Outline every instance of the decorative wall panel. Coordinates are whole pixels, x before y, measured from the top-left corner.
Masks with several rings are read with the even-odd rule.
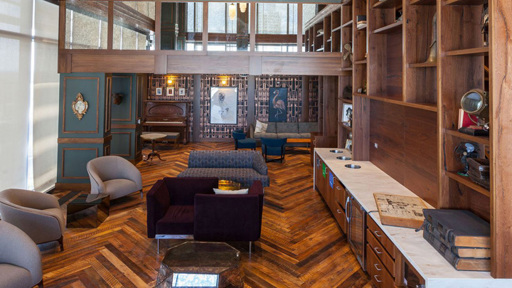
[[[238,129],[242,129],[246,131],[248,126],[247,119],[247,108],[248,96],[247,91],[249,78],[237,75],[222,76],[216,75],[203,75],[201,78],[201,110],[202,108],[200,123],[200,138],[215,139],[227,139],[231,138],[232,131]],[[236,125],[228,125],[210,124],[210,91],[211,87],[238,87],[238,105],[237,110],[238,120]]]

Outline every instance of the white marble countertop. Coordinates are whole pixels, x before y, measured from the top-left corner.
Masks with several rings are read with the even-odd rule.
[[[416,269],[425,280],[427,287],[439,288],[444,287],[450,288],[461,287],[467,288],[494,287],[512,287],[512,279],[493,279],[489,272],[458,271],[435,250],[423,237],[422,231],[417,232],[413,229],[386,225],[381,225],[373,193],[381,193],[412,196],[416,196],[415,194],[368,161],[346,161],[335,158],[339,156],[351,156],[350,151],[343,149],[343,153],[331,153],[332,148],[315,148],[315,151],[345,187],[364,208],[386,234],[412,266]],[[350,169],[345,167],[346,163],[360,165],[361,169]],[[425,202],[426,206],[433,207]]]

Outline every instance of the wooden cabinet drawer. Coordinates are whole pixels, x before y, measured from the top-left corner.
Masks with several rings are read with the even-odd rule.
[[[340,204],[343,210],[346,211],[346,206],[345,208],[346,202],[346,191],[344,187],[341,183],[337,178],[335,178],[334,185],[334,192],[336,201]]]
[[[336,208],[337,207],[336,211],[333,211],[333,216],[334,214],[335,219],[344,233],[347,233],[347,226],[346,215],[339,203],[335,203]]]
[[[393,259],[396,259],[396,248],[392,242],[370,216],[368,213],[367,218],[367,226],[368,228],[375,237],[386,250]]]
[[[390,273],[392,277],[396,277],[395,272],[396,271],[395,262],[388,252],[384,249],[380,243],[375,237],[371,231],[367,229],[366,231],[367,235],[366,235],[368,243],[370,249],[372,249],[375,254],[384,265],[389,273]]]
[[[371,247],[367,244],[366,248],[367,252],[367,271],[374,285],[378,288],[390,288],[395,287],[394,280],[393,278],[384,267],[382,263],[378,258]]]

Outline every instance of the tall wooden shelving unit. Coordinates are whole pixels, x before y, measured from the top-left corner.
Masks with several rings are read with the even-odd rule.
[[[505,39],[512,29],[507,21],[511,19],[512,3],[501,0],[344,0],[341,5],[329,5],[323,10],[329,9],[330,36],[338,41],[337,31],[341,31],[339,48],[331,43],[330,47],[342,52],[344,44],[352,43],[354,62],[342,61],[341,66],[342,75],[339,81],[339,120],[341,116],[343,103],[353,103],[353,127],[347,127],[338,120],[338,147],[343,147],[349,131],[353,134],[353,160],[373,160],[371,151],[374,145],[372,138],[376,127],[373,116],[375,106],[388,108],[392,111],[404,111],[404,121],[429,119],[430,123],[415,123],[419,127],[423,124],[436,129],[427,129],[426,136],[419,131],[406,131],[411,128],[405,122],[406,138],[413,134],[438,143],[428,152],[437,164],[426,168],[433,176],[438,188],[417,192],[413,186],[411,190],[437,208],[469,209],[490,222],[492,229],[492,277],[512,277],[512,272],[507,272],[506,268],[512,258],[505,239],[512,233],[500,215],[511,215],[510,204],[503,204],[496,197],[511,199],[504,191],[506,184],[494,175],[501,159],[494,159],[496,145],[502,152],[507,150],[504,146],[505,135],[494,130],[504,125],[504,114],[496,114],[491,110],[504,102],[503,93],[498,85],[507,88],[508,70],[492,67],[494,63],[500,65],[511,65]],[[475,87],[489,92],[491,136],[471,136],[457,131],[458,113],[462,95]],[[487,189],[473,182],[469,178],[456,174],[463,168],[453,150],[462,142],[474,142],[479,148],[479,157],[489,157],[491,170],[491,188]],[[481,17],[484,6],[489,3],[489,46],[484,46],[481,30]],[[433,35],[437,35],[436,60],[427,62]],[[351,83],[353,88],[353,100],[341,99],[343,88]],[[367,26],[357,28],[357,15],[367,15]],[[404,139],[404,147],[421,145],[421,141]],[[501,35],[493,35],[493,23],[499,23]],[[315,25],[310,25],[306,38],[314,36]],[[434,14],[438,17],[436,31],[432,31]],[[500,104],[494,103],[495,92],[501,95]],[[397,10],[402,10],[402,20],[397,20]],[[495,80],[494,70],[500,71],[500,78]],[[311,41],[306,51],[315,51]],[[493,42],[499,40],[500,47],[493,48]],[[494,49],[506,56],[492,55]],[[357,92],[366,85],[366,91]],[[389,130],[394,127],[384,127]]]

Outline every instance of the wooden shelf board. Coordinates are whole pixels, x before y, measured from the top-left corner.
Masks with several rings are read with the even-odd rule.
[[[410,3],[410,5],[436,5],[436,0],[411,0]]]
[[[373,33],[376,34],[387,34],[396,32],[402,30],[402,21],[397,21],[397,22],[374,30]]]
[[[477,48],[473,48],[456,50],[448,51],[446,53],[447,56],[456,56],[475,55],[475,56],[482,55],[488,55],[489,51],[489,47],[479,47]]]
[[[422,68],[437,67],[437,63],[435,62],[425,62],[423,63],[412,63],[408,64],[408,67],[411,68]]]
[[[353,93],[354,96],[365,97],[367,97],[367,95],[362,93]]]
[[[352,99],[347,99],[342,98],[340,99],[343,103],[352,104],[353,103]]]
[[[453,172],[447,171],[445,171],[446,175],[447,176],[451,179],[471,189],[488,197],[490,197],[490,191],[483,187],[475,183],[468,178],[470,177],[465,177]]]
[[[406,102],[398,100],[382,97],[383,96],[364,95],[363,97],[369,98],[369,99],[392,104],[419,109],[429,111],[436,112],[438,111],[437,104],[433,103],[420,103]]]
[[[360,60],[354,61],[354,64],[360,65],[363,64],[367,64],[367,59],[363,59],[365,60]]]
[[[316,52],[323,52],[324,51],[324,47],[322,47],[318,49],[317,48]]]
[[[401,7],[402,5],[402,1],[400,0],[381,0],[379,1],[373,5],[373,8],[377,9],[386,8],[392,8]]]
[[[325,34],[323,32],[318,34],[317,33],[316,37],[321,37]]]
[[[488,2],[486,1],[488,0],[447,0],[446,3],[446,5],[480,5]]]
[[[339,26],[331,30],[331,32],[335,32],[341,30],[341,28],[344,26]]]
[[[349,131],[352,131],[352,127],[347,126],[344,122],[338,122],[341,127]]]
[[[347,0],[343,1],[341,5],[343,6],[352,4],[352,0]]]
[[[353,71],[353,68],[351,67],[345,67],[340,69],[342,70],[340,71]]]
[[[347,22],[342,25],[341,27],[344,27],[342,28],[347,27],[353,25],[353,20],[351,20]]]
[[[463,139],[468,141],[472,141],[481,144],[486,145],[490,145],[490,142],[489,137],[485,136],[475,136],[462,133],[457,131],[458,130],[445,129],[444,132],[449,135]]]
[[[356,26],[357,30],[361,31],[359,30],[365,30],[367,28],[367,24],[364,24],[364,26]]]
[[[332,42],[332,38],[330,38],[325,41],[327,42]]]

